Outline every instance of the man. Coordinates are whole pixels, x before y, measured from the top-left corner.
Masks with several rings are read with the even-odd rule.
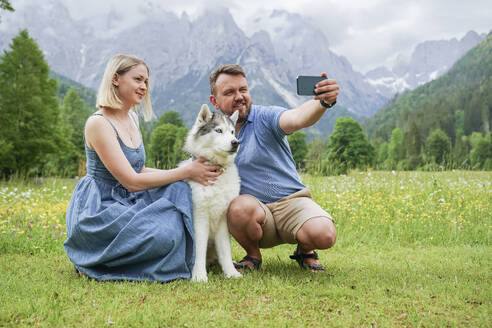
[[[236,134],[241,145],[236,160],[241,180],[241,194],[231,202],[228,211],[228,226],[231,234],[245,250],[247,254],[240,262],[235,264],[238,269],[259,269],[262,262],[261,248],[266,248],[289,242],[298,245],[291,258],[297,261],[302,268],[308,268],[312,271],[321,271],[325,269],[319,262],[315,249],[327,249],[334,245],[336,238],[336,230],[332,218],[318,205],[312,199],[309,191],[302,183],[285,136],[314,124],[320,119],[327,109],[334,105],[338,96],[339,88],[335,80],[326,79],[317,83],[313,100],[308,101],[297,108],[288,110],[280,107],[251,105],[251,99],[245,73],[239,65],[221,65],[210,74],[211,104],[228,116],[239,110],[239,118],[236,125]]]

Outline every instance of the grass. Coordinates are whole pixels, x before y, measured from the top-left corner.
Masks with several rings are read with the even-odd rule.
[[[492,231],[492,172],[457,172],[435,173],[413,172],[354,172],[347,176],[333,177],[302,176],[318,202],[331,213],[337,222],[338,236],[337,244],[332,249],[319,252],[326,269],[326,273],[314,274],[300,270],[295,262],[287,259],[294,249],[294,245],[284,245],[263,251],[264,260],[263,269],[238,280],[226,280],[216,266],[210,270],[208,284],[194,284],[184,280],[167,283],[96,282],[74,276],[73,267],[64,253],[64,213],[75,184],[72,180],[46,180],[37,185],[25,180],[0,183],[0,322],[0,326],[176,327],[292,327],[315,326],[338,327],[490,327],[492,262],[490,239]],[[238,259],[244,255],[239,246],[233,242],[233,258]]]

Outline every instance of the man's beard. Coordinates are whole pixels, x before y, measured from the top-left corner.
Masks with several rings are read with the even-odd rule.
[[[246,105],[246,111],[245,115],[242,115],[242,114],[240,111],[238,119],[236,123],[236,124],[240,124],[245,123],[248,119],[249,114],[251,109],[251,102],[248,107],[245,103],[244,105]]]

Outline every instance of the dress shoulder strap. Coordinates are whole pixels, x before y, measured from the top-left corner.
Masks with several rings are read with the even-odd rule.
[[[98,113],[94,113],[93,115],[101,116],[111,125],[115,132],[118,137],[119,137],[118,131],[112,122],[106,117],[102,114]]]

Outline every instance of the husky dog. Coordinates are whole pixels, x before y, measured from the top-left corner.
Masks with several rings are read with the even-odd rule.
[[[208,282],[206,267],[207,260],[215,256],[215,252],[222,269],[228,279],[232,277],[238,278],[242,276],[235,268],[232,261],[230,245],[230,237],[227,224],[227,210],[230,203],[239,194],[240,186],[240,180],[237,168],[234,163],[239,143],[235,136],[235,125],[238,118],[238,111],[229,117],[219,113],[212,113],[208,106],[204,104],[193,126],[188,135],[183,149],[197,158],[202,157],[209,159],[209,164],[218,165],[222,167],[223,172],[211,186],[205,186],[193,181],[188,181],[192,190],[194,220],[195,244],[195,264],[192,271],[192,281],[201,282]]]

